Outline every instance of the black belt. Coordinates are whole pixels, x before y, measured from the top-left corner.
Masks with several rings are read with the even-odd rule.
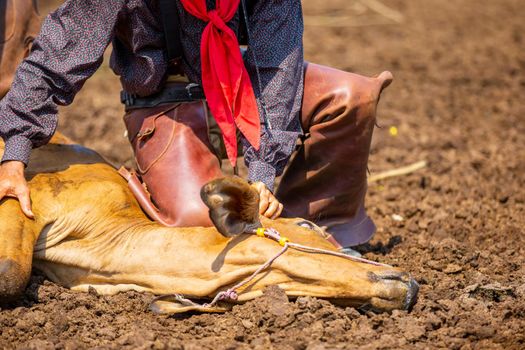
[[[169,103],[186,102],[201,100],[206,99],[202,89],[199,85],[192,83],[189,84],[175,84],[171,85],[169,84],[159,93],[145,97],[139,97],[136,95],[127,93],[126,91],[121,91],[121,102],[125,105],[126,110],[133,109],[153,107],[163,104]]]

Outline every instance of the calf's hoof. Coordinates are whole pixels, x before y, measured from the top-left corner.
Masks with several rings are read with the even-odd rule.
[[[24,292],[27,282],[28,274],[24,272],[20,264],[13,260],[9,259],[0,258],[0,303],[3,302],[10,301],[20,296]]]

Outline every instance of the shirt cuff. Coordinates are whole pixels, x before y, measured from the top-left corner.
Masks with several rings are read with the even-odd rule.
[[[27,166],[33,146],[31,140],[23,136],[16,135],[8,138],[4,140],[5,144],[5,148],[3,157],[1,162],[10,161],[21,161]]]
[[[248,180],[255,182],[259,181],[265,184],[269,190],[273,192],[276,174],[276,169],[270,164],[259,161],[254,161],[249,164],[248,169]]]

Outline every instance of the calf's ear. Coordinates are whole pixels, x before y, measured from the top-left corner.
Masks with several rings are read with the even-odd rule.
[[[231,237],[246,232],[252,231],[261,226],[259,219],[259,193],[244,180],[238,177],[230,176],[213,180],[204,185],[201,190],[201,197],[204,203],[208,206],[210,217],[215,226],[221,234],[227,237]]]

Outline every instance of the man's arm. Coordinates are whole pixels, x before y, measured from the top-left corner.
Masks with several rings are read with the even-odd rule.
[[[34,41],[31,54],[19,66],[11,89],[0,103],[0,135],[6,144],[0,171],[0,199],[6,196],[19,197],[25,215],[31,216],[31,209],[29,204],[29,191],[23,175],[23,165],[28,163],[31,149],[47,143],[55,131],[57,123],[57,105],[68,105],[86,81],[102,63],[103,54],[113,35],[113,29],[126,0],[69,0],[45,19],[40,33]]]
[[[301,133],[300,112],[303,90],[303,27],[302,10],[300,0],[257,0],[249,16],[249,29],[250,33],[248,50],[245,55],[245,63],[258,99],[258,103],[261,119],[265,115],[271,127],[269,131],[263,124],[260,150],[258,152],[244,140],[244,150],[245,158],[249,171],[249,180],[263,182],[269,189],[273,190],[275,178],[281,174],[293,151],[298,137]],[[259,67],[260,79],[260,89],[256,71],[256,63]]]

